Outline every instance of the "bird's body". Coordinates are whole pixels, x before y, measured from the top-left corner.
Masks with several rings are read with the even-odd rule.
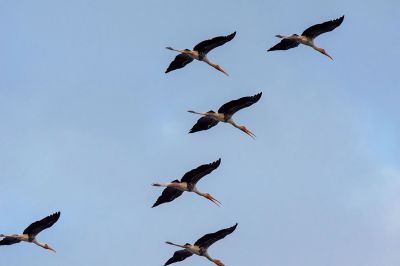
[[[213,244],[218,241],[222,239],[226,236],[232,233],[237,227],[237,222],[235,225],[229,228],[223,229],[218,231],[214,233],[207,234],[202,237],[196,241],[193,245],[188,243],[184,245],[180,245],[169,242],[165,242],[168,244],[183,248],[182,250],[177,250],[174,254],[163,266],[169,265],[176,262],[182,261],[187,258],[194,254],[199,256],[203,256],[214,263],[219,266],[225,266],[221,261],[217,259],[213,259],[208,253],[208,248]]]
[[[18,243],[22,241],[25,242],[33,243],[41,247],[55,252],[56,251],[47,244],[39,242],[36,237],[40,232],[50,227],[57,222],[60,216],[60,212],[57,212],[33,223],[26,228],[22,234],[16,234],[8,235],[0,234],[0,237],[4,238],[0,241],[0,245],[10,245]]]
[[[172,201],[178,197],[182,195],[183,192],[193,192],[209,200],[218,205],[220,202],[214,198],[208,193],[201,192],[197,189],[196,185],[199,180],[206,175],[207,175],[219,167],[221,160],[220,159],[212,163],[202,165],[186,173],[181,179],[181,181],[175,180],[169,183],[157,183],[151,184],[154,186],[165,187],[165,188],[161,195],[157,200],[152,207],[155,207],[161,204]]]
[[[332,31],[337,27],[340,26],[344,19],[344,16],[337,19],[314,25],[306,29],[301,35],[293,34],[289,36],[277,35],[275,36],[282,39],[279,43],[269,49],[268,51],[282,50],[286,50],[297,47],[300,43],[301,44],[312,47],[315,50],[323,54],[333,60],[333,58],[322,48],[316,46],[314,42],[315,38],[321,34]]]
[[[216,64],[212,63],[208,58],[207,55],[211,50],[224,44],[232,40],[235,36],[237,32],[235,32],[227,36],[221,36],[217,37],[207,40],[201,42],[194,47],[193,50],[185,49],[181,50],[172,48],[167,46],[167,49],[181,53],[171,62],[165,73],[178,69],[182,68],[194,60],[202,61],[225,74],[228,75],[225,71]]]
[[[262,97],[262,92],[261,92],[253,96],[249,96],[240,98],[226,103],[219,108],[218,113],[211,110],[205,113],[192,111],[192,110],[188,111],[188,112],[200,115],[203,115],[192,128],[188,133],[194,133],[199,131],[206,130],[216,125],[220,122],[228,123],[241,130],[253,138],[256,136],[244,126],[236,124],[232,117],[236,112],[244,108],[248,107],[257,102]]]

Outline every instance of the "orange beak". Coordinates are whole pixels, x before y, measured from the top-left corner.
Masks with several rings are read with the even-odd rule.
[[[220,207],[221,203],[216,199],[209,194],[206,194],[205,197],[209,200],[211,201],[215,204]]]
[[[240,129],[254,139],[256,138],[256,135],[254,134],[249,130],[245,127],[244,126],[240,128]]]
[[[326,51],[322,49],[320,52],[331,59],[332,61],[333,59]]]
[[[215,258],[214,262],[216,265],[221,266],[225,266],[220,260],[216,259]]]
[[[221,68],[220,68],[217,64],[214,68],[218,70],[228,76],[229,76],[228,73],[227,73]]]
[[[330,55],[325,52],[324,55],[325,55],[331,59],[332,61],[333,59]]]
[[[46,245],[45,248],[46,249],[50,250],[56,253],[56,252],[53,248],[48,245]]]

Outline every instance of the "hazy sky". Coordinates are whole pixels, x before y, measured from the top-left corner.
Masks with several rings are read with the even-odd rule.
[[[39,235],[39,240],[48,243],[57,250],[56,254],[25,243],[0,248],[0,264],[10,266],[40,265],[55,266],[163,265],[176,249],[163,243],[168,240],[179,243],[193,242],[203,235],[239,223],[236,232],[210,247],[209,253],[227,265],[284,266],[398,266],[400,262],[400,120],[399,116],[400,4],[399,0],[373,1],[270,1],[211,1],[51,0],[0,0],[0,233],[18,233],[32,222],[59,210],[63,213],[57,224]],[[169,182],[201,164],[212,162],[220,157],[222,161],[220,167],[198,183],[198,188],[215,196],[222,204],[221,208],[188,192],[171,203],[150,208],[163,189],[150,186],[152,182]],[[226,123],[197,134],[186,134],[198,117],[185,111],[190,109],[201,111],[216,110],[224,102],[260,92],[264,94],[258,103],[236,114],[234,118],[257,135],[256,141]],[[229,73],[227,77],[203,63],[194,62],[180,70],[163,74],[175,54],[164,47],[191,48],[201,40],[234,32],[238,33],[231,42],[211,52],[208,57]],[[344,15],[344,23],[333,32],[321,36],[315,41],[333,57],[334,61],[304,46],[284,52],[265,52],[278,41],[273,35],[299,33],[309,26]],[[213,264],[200,257],[194,256],[175,265],[205,266]]]

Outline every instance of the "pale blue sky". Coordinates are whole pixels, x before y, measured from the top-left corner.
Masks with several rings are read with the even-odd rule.
[[[38,0],[34,1],[0,0],[0,233],[18,233],[30,223],[58,210],[62,212],[59,223],[39,235],[39,239],[51,245],[58,251],[56,255],[26,243],[0,248],[0,265],[26,266],[28,259],[32,265],[55,266],[163,265],[176,249],[163,243],[168,240],[180,243],[193,242],[204,234],[239,223],[235,233],[211,247],[209,253],[227,265],[310,266],[398,266],[400,261],[400,152],[399,85],[400,35],[400,1],[210,1],[136,1]],[[222,157],[220,168],[199,182],[198,188],[212,194],[224,204],[220,208],[188,192],[174,202],[150,209],[162,189],[149,186],[154,181],[167,182],[180,177],[187,171],[201,164],[211,162]],[[227,101],[260,92],[264,95],[257,104],[238,113],[235,118],[238,123],[244,124],[258,136],[256,141],[228,125],[222,124],[206,132],[186,134],[198,117],[186,112],[189,108],[200,111],[214,110]],[[194,62],[183,69],[163,74],[175,54],[164,47],[192,48],[198,41],[238,31],[234,40],[210,53],[209,58],[230,73],[227,77],[202,63]],[[273,35],[299,33],[309,26],[344,15],[345,19],[342,25],[331,33],[320,36],[316,42],[333,57],[333,62],[306,46],[283,52],[265,52],[278,41]],[[210,263],[199,257],[192,257],[175,265],[203,266]]]

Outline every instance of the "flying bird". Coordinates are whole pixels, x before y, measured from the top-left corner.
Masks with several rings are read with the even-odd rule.
[[[250,106],[259,101],[263,93],[261,92],[253,96],[242,97],[242,98],[228,102],[223,105],[219,108],[218,112],[214,112],[213,110],[203,113],[190,110],[188,112],[201,115],[203,116],[197,122],[192,128],[189,133],[199,132],[197,131],[207,130],[215,126],[220,122],[230,123],[230,124],[244,132],[253,138],[257,137],[253,133],[244,126],[236,124],[233,120],[232,117],[236,112],[242,109]]]
[[[237,32],[231,34],[226,36],[220,36],[207,40],[201,42],[196,45],[192,50],[186,49],[182,50],[178,50],[170,47],[165,47],[167,49],[181,53],[175,57],[175,58],[170,64],[165,73],[178,69],[182,68],[193,61],[195,59],[204,62],[223,73],[228,76],[228,74],[218,65],[213,63],[208,59],[207,54],[212,50],[217,47],[221,46],[226,43],[232,40],[235,36]]]
[[[47,244],[37,241],[36,236],[42,231],[54,225],[58,220],[60,216],[60,211],[50,215],[46,217],[41,220],[35,222],[30,225],[24,230],[22,234],[18,234],[8,235],[0,234],[0,237],[4,238],[0,241],[0,245],[10,245],[18,243],[22,241],[33,243],[45,249],[51,250],[51,251],[55,252],[55,250]]]
[[[164,203],[170,202],[182,195],[183,191],[193,192],[211,201],[219,206],[220,202],[214,198],[208,193],[201,192],[197,189],[196,185],[199,180],[213,171],[219,167],[221,159],[218,160],[209,164],[205,164],[198,167],[186,173],[181,179],[181,181],[175,180],[170,183],[166,183],[164,184],[160,183],[156,183],[152,184],[153,186],[166,187],[162,193],[162,194],[157,200],[152,207],[152,208]]]
[[[277,44],[268,50],[269,51],[282,50],[286,50],[297,47],[300,43],[309,46],[333,60],[333,58],[322,48],[315,46],[314,39],[321,34],[331,31],[340,26],[344,19],[344,15],[342,17],[319,24],[314,25],[308,28],[300,35],[294,34],[290,36],[276,35],[276,37],[283,39]]]
[[[194,254],[205,257],[214,263],[219,266],[225,266],[220,260],[211,258],[207,251],[210,246],[216,242],[222,239],[233,232],[237,226],[237,222],[235,225],[229,228],[223,229],[218,231],[214,233],[207,234],[202,237],[195,242],[194,245],[187,243],[184,245],[180,245],[169,242],[165,242],[168,244],[183,248],[182,250],[177,250],[174,254],[164,265],[165,266],[173,263],[182,261]]]

